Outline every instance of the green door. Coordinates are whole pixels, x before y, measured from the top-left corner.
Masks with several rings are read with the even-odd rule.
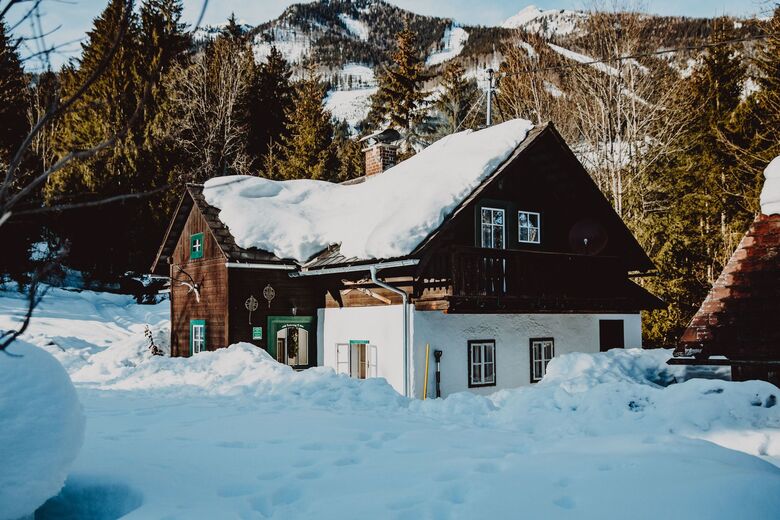
[[[282,363],[301,368],[313,365],[316,346],[315,316],[269,316],[267,322],[267,350],[270,355]]]

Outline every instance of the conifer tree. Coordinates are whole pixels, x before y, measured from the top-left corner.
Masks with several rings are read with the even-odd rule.
[[[365,175],[365,158],[361,143],[350,136],[349,126],[345,121],[341,121],[335,128],[334,145],[336,149],[338,164],[338,181],[341,182]]]
[[[26,116],[27,96],[27,79],[22,68],[16,45],[7,32],[7,27],[4,20],[0,17],[0,164],[6,164],[21,142],[29,127]]]
[[[247,142],[248,153],[256,161],[268,152],[269,145],[271,141],[279,142],[286,131],[286,113],[291,107],[293,89],[290,79],[292,72],[290,66],[276,47],[272,46],[269,54],[265,61],[256,66],[248,102],[249,118]]]
[[[754,80],[758,88],[737,111],[730,127],[731,134],[721,135],[722,141],[728,144],[738,157],[741,167],[752,173],[753,181],[757,195],[763,182],[762,175],[763,169],[772,159],[780,154],[780,5],[777,5],[767,31],[769,36],[759,45],[752,63],[756,72]]]
[[[415,34],[408,27],[396,35],[397,48],[392,56],[393,64],[380,75],[378,92],[372,97],[372,105],[368,120],[375,126],[381,126],[385,120],[392,126],[408,134],[413,133],[417,124],[421,121],[420,110],[424,101],[424,95],[422,88],[424,79],[423,70],[423,63],[417,48]]]
[[[676,341],[726,262],[753,217],[748,200],[752,195],[745,188],[744,179],[731,150],[719,140],[739,106],[745,68],[738,57],[728,47],[713,47],[705,57],[701,65],[690,78],[680,100],[680,117],[688,117],[686,129],[679,137],[681,150],[668,158],[651,171],[644,183],[648,190],[654,188],[658,193],[647,198],[656,200],[659,209],[646,214],[639,233],[659,270],[658,276],[646,282],[647,287],[667,302],[668,308],[654,313],[645,320],[647,340],[650,345],[669,346]]]
[[[8,32],[4,20],[0,16],[0,172],[4,172],[30,128],[26,113],[30,102],[27,76],[23,71],[16,44]],[[38,238],[39,228],[33,220],[17,219],[12,218],[0,226],[0,241],[3,245],[0,257],[0,273],[9,275],[19,282],[21,290],[30,266],[29,255],[31,245]],[[28,182],[36,172],[37,158],[29,152],[24,158],[13,183],[10,194],[14,193]],[[34,205],[39,202],[39,193],[35,192],[25,200],[29,204]]]
[[[76,149],[89,149],[116,135],[121,137],[116,144],[84,160],[73,161],[50,177],[44,191],[47,204],[57,204],[127,194],[144,190],[143,180],[137,176],[139,154],[142,141],[142,118],[134,117],[141,99],[137,67],[140,47],[137,15],[125,11],[126,3],[122,0],[111,0],[97,19],[82,46],[82,54],[76,65],[72,64],[63,69],[61,76],[63,97],[71,96],[91,76],[97,73],[97,78],[78,101],[62,116],[60,129],[53,137],[53,148],[60,157]],[[131,265],[141,266],[149,260],[134,247],[142,237],[142,230],[122,223],[131,221],[138,208],[135,204],[127,203],[69,212],[56,220],[60,235],[71,242],[70,264],[102,278],[120,274]],[[105,61],[121,34],[116,52],[106,65]],[[96,236],[101,238],[101,250],[99,255],[95,247]]]
[[[444,122],[439,131],[446,135],[454,132],[465,123],[465,119],[479,95],[478,88],[475,80],[466,80],[465,75],[465,69],[458,63],[453,61],[446,66],[442,75],[441,83],[443,90],[436,102],[436,107],[444,117]]]
[[[292,107],[287,110],[287,135],[282,137],[281,164],[277,173],[271,172],[266,173],[286,180],[295,179],[335,180],[337,175],[337,166],[333,141],[333,126],[330,113],[324,107],[325,89],[315,71],[310,67],[305,78],[296,84]]]

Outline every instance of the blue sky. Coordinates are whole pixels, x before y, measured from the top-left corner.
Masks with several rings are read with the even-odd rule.
[[[593,3],[580,0],[534,0],[527,2],[520,0],[390,0],[390,2],[410,10],[423,14],[451,17],[461,22],[471,24],[495,25],[532,3],[543,9],[563,8],[574,9],[587,9]],[[90,27],[92,21],[105,5],[107,0],[43,0],[43,25],[48,30],[60,28],[49,37],[49,42],[60,43],[79,41]],[[743,16],[759,13],[768,13],[773,2],[769,0],[648,0],[638,4],[642,10],[650,13],[695,16],[713,16],[726,14]],[[296,2],[289,0],[209,0],[204,23],[218,23],[224,21],[232,11],[240,19],[252,24],[257,24],[276,17],[289,5]],[[184,0],[186,21],[192,23],[197,19],[202,5],[202,0]],[[70,54],[78,50],[78,44],[71,44]],[[602,0],[602,4],[611,5],[611,0]],[[13,22],[13,12],[9,18]],[[54,60],[60,62],[63,58]]]

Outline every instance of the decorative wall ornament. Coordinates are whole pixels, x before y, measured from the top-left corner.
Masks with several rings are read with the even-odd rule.
[[[264,298],[268,301],[268,306],[270,309],[272,300],[275,298],[276,293],[272,286],[269,283],[263,290],[263,294]]]
[[[249,324],[252,324],[251,318],[252,316],[252,312],[256,311],[258,307],[258,300],[251,294],[247,300],[246,299],[245,306],[249,313]]]

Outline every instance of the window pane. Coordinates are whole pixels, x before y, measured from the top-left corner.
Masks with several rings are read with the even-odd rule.
[[[491,363],[485,365],[485,382],[490,383],[494,381],[494,365],[495,364]]]
[[[535,228],[531,228],[527,230],[527,232],[528,238],[526,239],[530,242],[538,242],[538,230]]]
[[[487,247],[492,247],[492,235],[491,226],[483,224],[482,229],[482,247],[489,248]]]
[[[552,343],[548,342],[545,345],[545,359],[550,360],[553,356],[552,347]]]
[[[521,242],[525,242],[529,241],[529,232],[528,228],[520,228],[519,231],[519,239]]]
[[[501,250],[504,246],[503,241],[503,226],[494,226],[494,234],[493,247]]]
[[[500,226],[503,226],[504,212],[500,210],[496,210],[495,212],[494,210],[494,215],[493,223]]]
[[[539,214],[529,213],[527,218],[531,227],[538,227],[539,225]]]
[[[488,223],[488,224],[492,222],[492,211],[488,209],[483,208],[481,211],[481,221],[483,224]]]

